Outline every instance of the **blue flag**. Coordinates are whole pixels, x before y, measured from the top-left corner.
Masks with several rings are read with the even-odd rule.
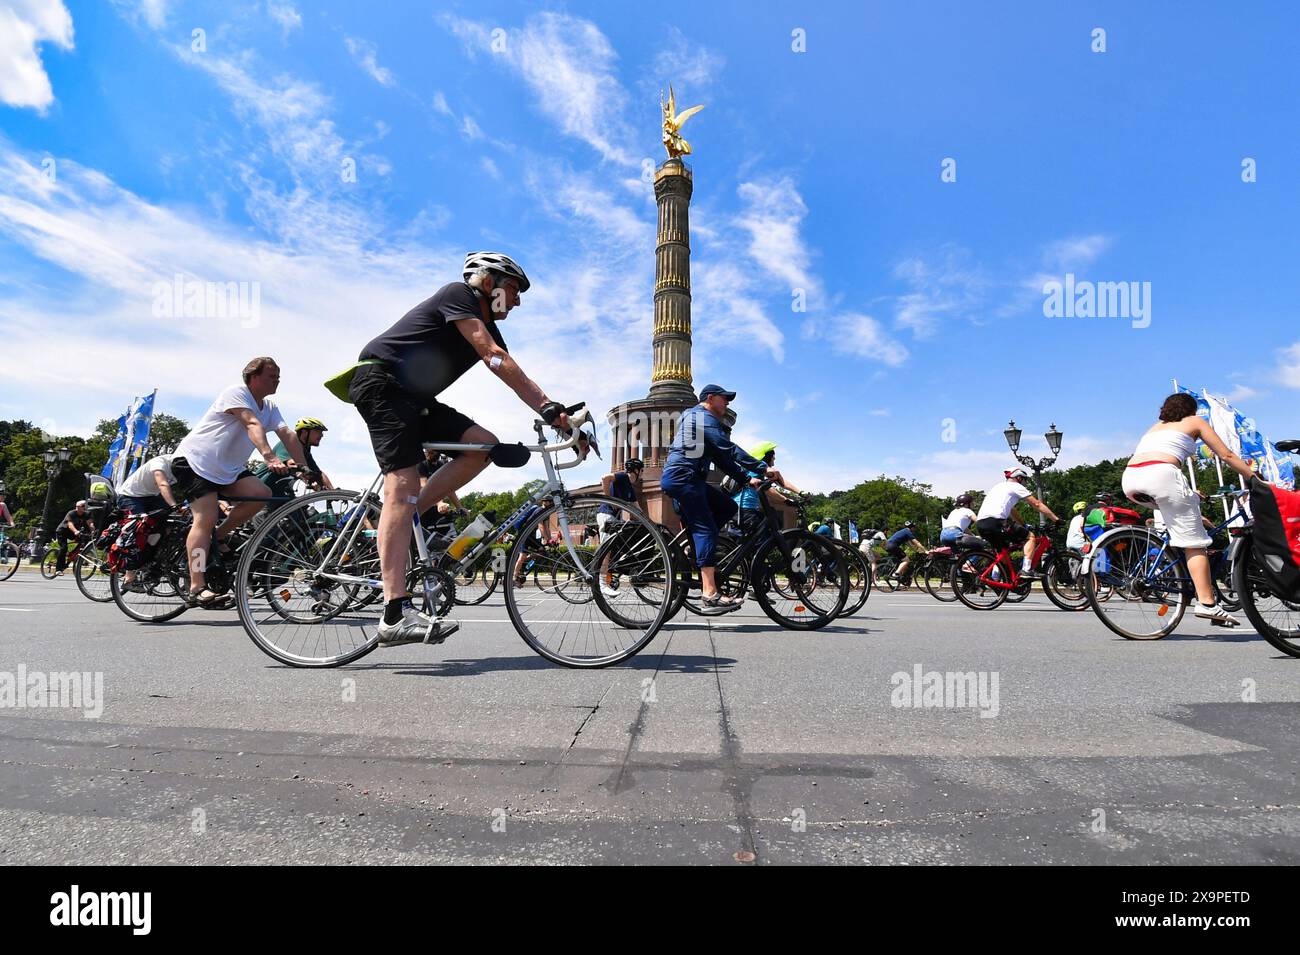
[[[103,477],[115,480],[118,462],[126,448],[127,438],[127,420],[129,412],[119,417],[117,435],[110,446],[108,459],[100,473]]]
[[[139,467],[143,460],[143,455],[150,431],[156,390],[144,399],[138,399],[132,411],[128,426],[131,445],[128,455],[126,474],[131,474]]]
[[[855,544],[859,542],[859,533],[854,521],[850,520],[849,523],[849,542]]]

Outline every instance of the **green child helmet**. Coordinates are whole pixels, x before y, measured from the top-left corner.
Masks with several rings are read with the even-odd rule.
[[[752,457],[760,461],[764,459],[767,454],[773,451],[777,448],[777,444],[769,441],[763,441],[754,446],[749,452]]]

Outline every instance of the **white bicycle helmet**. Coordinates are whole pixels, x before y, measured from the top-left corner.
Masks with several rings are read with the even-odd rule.
[[[463,278],[467,281],[473,273],[481,269],[486,269],[504,274],[516,280],[519,284],[519,292],[525,292],[530,288],[530,283],[525,273],[514,260],[505,254],[494,252],[481,251],[468,253],[465,259]]]

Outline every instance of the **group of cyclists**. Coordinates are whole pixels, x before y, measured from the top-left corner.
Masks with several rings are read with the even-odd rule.
[[[496,251],[468,253],[460,280],[446,284],[360,348],[356,362],[325,384],[333,394],[354,405],[365,423],[383,478],[383,508],[377,520],[377,546],[384,593],[379,646],[423,642],[442,624],[424,608],[417,608],[407,588],[406,570],[415,514],[444,522],[462,510],[454,494],[487,467],[490,453],[479,448],[452,450],[437,460],[425,454],[424,442],[496,445],[497,437],[463,413],[441,402],[440,394],[480,362],[548,425],[566,434],[571,426],[564,407],[529,376],[509,351],[500,327],[531,286],[526,273],[512,258]],[[311,456],[328,428],[317,418],[302,418],[290,429],[274,400],[282,372],[272,357],[257,357],[244,366],[241,382],[225,388],[172,453],[150,459],[117,489],[120,506],[129,512],[188,504],[191,516],[185,553],[198,556],[228,551],[230,536],[275,497],[288,496],[296,469],[305,469],[322,488],[334,486]],[[737,392],[709,383],[699,390],[699,402],[682,413],[659,480],[687,532],[701,585],[701,611],[707,615],[731,613],[741,608],[744,596],[720,591],[715,573],[719,535],[733,523],[745,535],[763,518],[760,493],[779,499],[775,487],[801,494],[775,467],[776,445],[769,440],[746,452],[733,442],[725,419]],[[1123,490],[1131,499],[1158,507],[1174,544],[1185,549],[1197,596],[1196,615],[1221,624],[1232,619],[1214,602],[1198,500],[1180,469],[1200,440],[1239,474],[1251,475],[1251,467],[1230,451],[1197,412],[1195,399],[1178,393],[1165,400],[1156,423],[1145,433],[1124,475]],[[977,512],[971,494],[960,495],[942,523],[939,545],[950,546],[973,534],[996,547],[1023,547],[1023,576],[1033,578],[1038,531],[1016,513],[1022,502],[1053,522],[1061,519],[1029,491],[1029,473],[1017,467],[987,491]],[[910,520],[891,535],[869,529],[860,544],[875,570],[877,545],[895,560],[894,575],[905,579],[912,556],[926,553]],[[643,462],[634,458],[610,480],[609,494],[633,507],[644,503],[639,488]],[[231,599],[207,588],[204,559],[190,560],[189,606],[221,609]],[[88,531],[84,501],[59,526],[60,542]],[[729,494],[707,479],[711,466],[734,482]],[[1078,505],[1067,543],[1082,548]],[[597,517],[601,532],[616,513],[606,505]],[[831,534],[823,522],[810,530]]]

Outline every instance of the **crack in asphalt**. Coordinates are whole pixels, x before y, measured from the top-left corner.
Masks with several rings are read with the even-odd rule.
[[[761,864],[762,859],[759,853],[755,835],[755,821],[750,803],[756,776],[752,773],[742,774],[740,764],[742,749],[741,742],[732,729],[728,718],[726,701],[721,682],[721,678],[713,632],[711,626],[708,632],[711,650],[714,660],[714,670],[719,702],[719,725],[722,765],[725,774],[723,788],[733,800],[734,813],[745,850],[753,855],[752,864]]]
[[[612,795],[617,795],[634,785],[634,778],[627,774],[630,760],[644,730],[650,704],[643,691],[640,705],[635,718],[629,729],[628,742],[617,772],[606,784]],[[661,671],[664,660],[671,645],[673,633],[670,629],[667,635],[667,640],[659,656],[653,673],[650,678],[652,687]]]

